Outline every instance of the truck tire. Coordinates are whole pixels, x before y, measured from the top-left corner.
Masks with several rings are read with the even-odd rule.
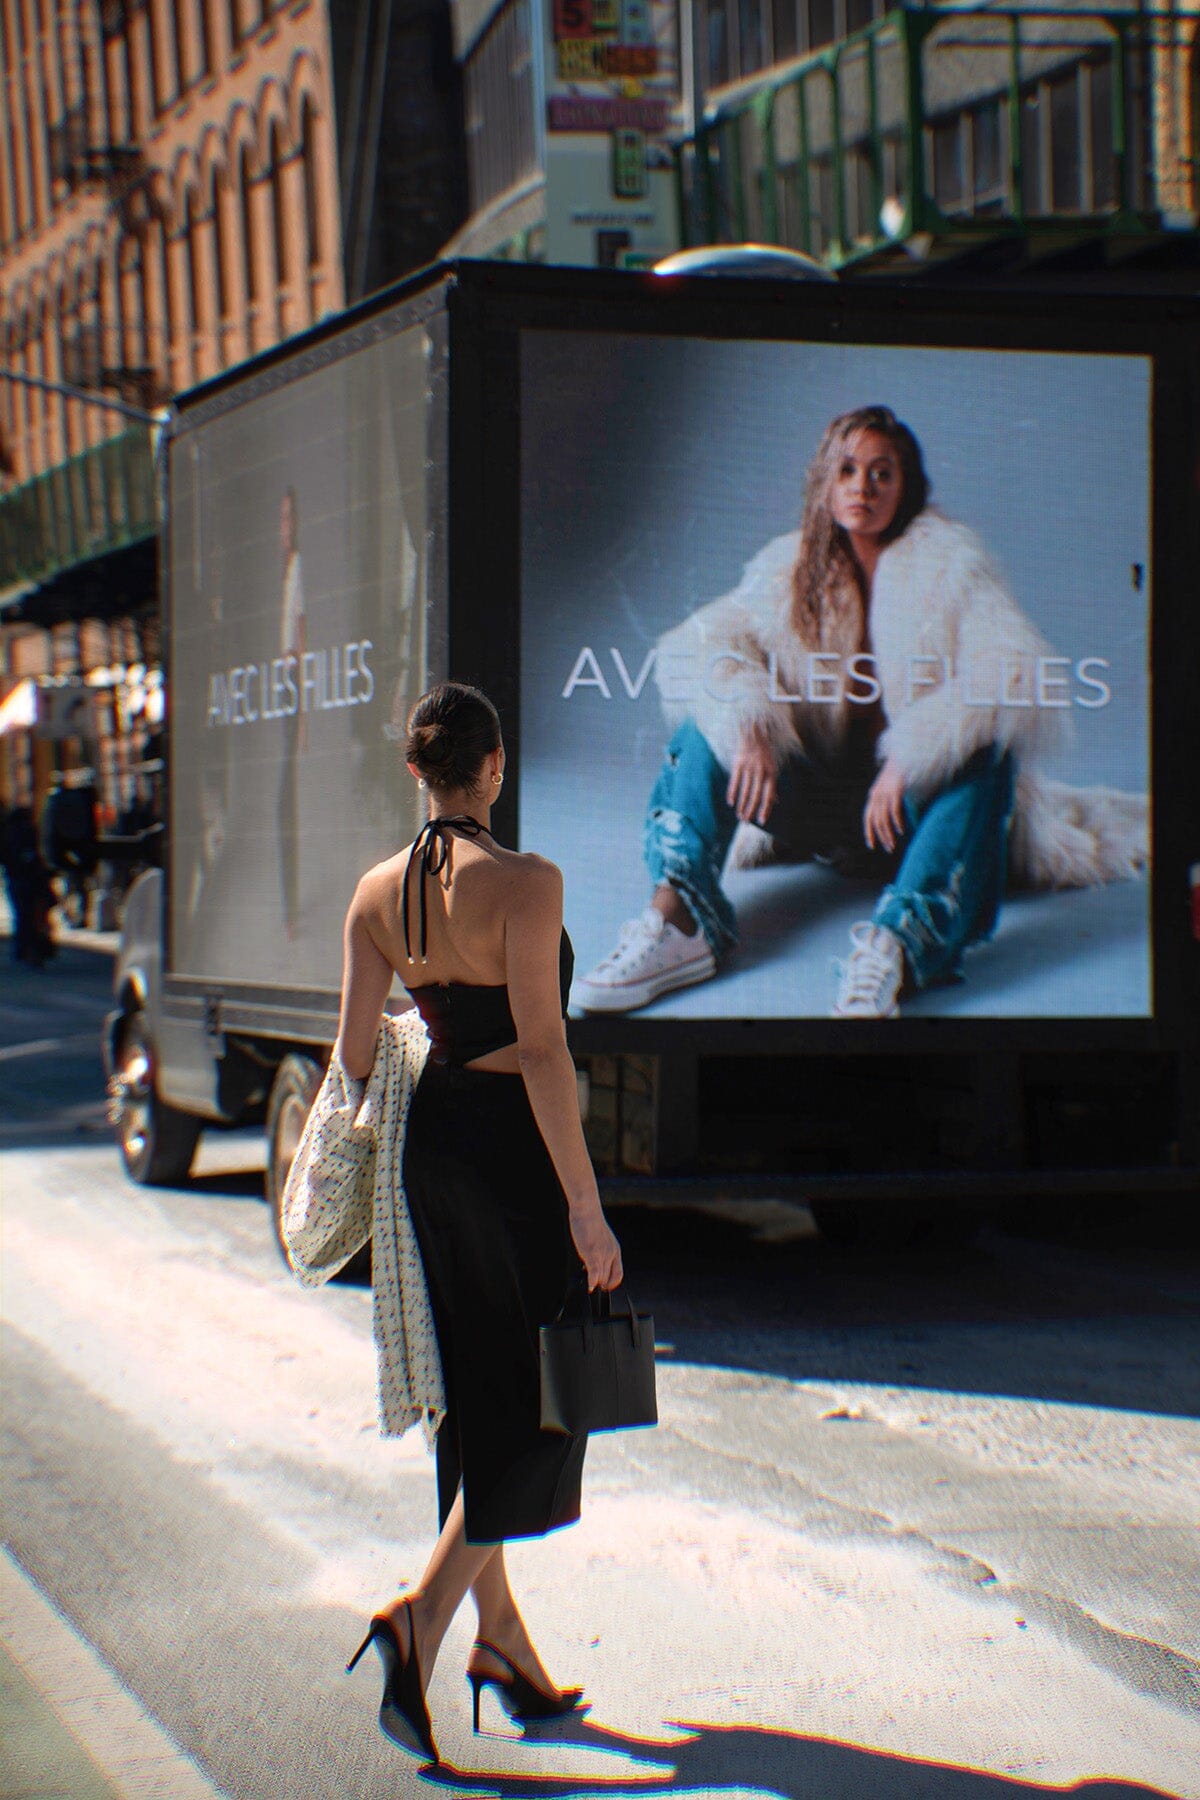
[[[158,1094],[155,1047],[143,1012],[132,1012],[122,1034],[111,1086],[112,1102],[111,1114],[125,1170],[135,1183],[146,1186],[173,1186],[187,1180],[202,1127],[200,1120],[163,1102]]]
[[[268,1102],[266,1118],[266,1193],[277,1243],[283,1254],[282,1211],[284,1186],[305,1124],[323,1077],[322,1069],[311,1057],[293,1052],[285,1056],[277,1068]]]

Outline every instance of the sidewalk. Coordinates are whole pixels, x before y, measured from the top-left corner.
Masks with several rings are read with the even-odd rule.
[[[120,944],[120,932],[115,930],[106,932],[92,931],[85,928],[72,928],[64,925],[56,908],[52,916],[52,930],[55,943],[60,946],[73,945],[85,949],[115,955]],[[0,939],[9,940],[12,935],[12,915],[6,891],[0,884]]]
[[[6,1552],[0,1555],[0,1800],[223,1800],[221,1795],[180,1751]]]

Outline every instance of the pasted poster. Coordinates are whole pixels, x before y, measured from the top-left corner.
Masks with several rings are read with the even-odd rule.
[[[1138,1017],[1151,1011],[1149,867],[1150,384],[1145,358],[940,349],[731,342],[526,332],[522,341],[521,842],[561,863],[576,960],[575,1007],[653,1017]]]
[[[632,267],[668,254],[677,247],[675,184],[669,138],[679,128],[680,78],[678,14],[675,0],[548,0],[542,11],[545,32],[547,179],[547,261],[558,263]]]
[[[418,805],[398,743],[407,711],[443,653],[439,619],[429,614],[427,454],[431,347],[425,331],[410,328],[195,423],[188,418],[171,454],[172,965],[181,974],[295,987],[338,987],[342,920],[359,874],[412,836]]]

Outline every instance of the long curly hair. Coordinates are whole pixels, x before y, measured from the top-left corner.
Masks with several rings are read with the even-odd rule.
[[[807,471],[799,550],[792,577],[792,625],[804,642],[814,645],[822,644],[822,616],[826,594],[851,583],[866,603],[862,574],[852,551],[847,533],[832,517],[830,497],[848,441],[866,429],[886,437],[896,452],[901,472],[901,497],[894,520],[880,541],[885,544],[896,540],[926,505],[930,490],[919,443],[911,430],[885,405],[869,405],[835,417],[828,425]]]

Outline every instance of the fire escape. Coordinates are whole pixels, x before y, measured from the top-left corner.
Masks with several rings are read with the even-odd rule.
[[[833,268],[884,272],[918,262],[941,263],[968,253],[1033,260],[1092,245],[1109,261],[1137,254],[1154,241],[1195,236],[1195,165],[1171,123],[1186,100],[1197,53],[1197,16],[1173,11],[940,5],[895,10],[841,40],[716,96],[693,136],[676,147],[683,244],[765,241],[809,253]]]
[[[126,361],[126,334],[102,316],[99,272],[92,269],[71,296],[71,315],[60,333],[61,381],[45,384],[61,394],[63,408],[101,424],[101,441],[94,425],[84,430],[89,446],[0,495],[0,596],[22,607],[22,615],[70,613],[74,586],[85,586],[94,607],[105,584],[98,576],[100,560],[139,545],[142,563],[149,563],[157,522],[152,432],[148,422],[129,423],[130,413],[149,412],[167,398],[160,371],[148,361]],[[123,234],[137,234],[154,216],[155,204],[146,163],[139,146],[115,138],[106,99],[101,35],[125,28],[123,0],[105,0],[100,7],[63,2],[76,40],[76,54],[67,65],[63,111],[48,131],[51,174],[59,192],[92,193],[117,216]],[[154,579],[152,569],[140,569],[135,589]]]

